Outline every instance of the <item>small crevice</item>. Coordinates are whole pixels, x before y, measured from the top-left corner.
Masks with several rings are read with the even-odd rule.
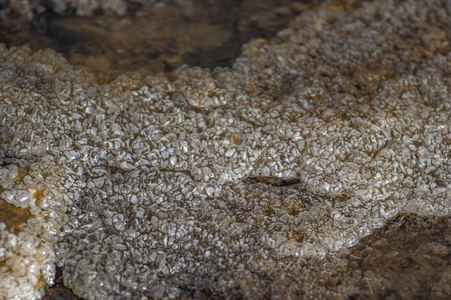
[[[267,177],[249,177],[244,180],[244,183],[254,184],[258,183],[262,183],[267,184],[273,186],[281,186],[279,187],[286,186],[291,186],[301,184],[300,179],[296,178],[287,178]]]

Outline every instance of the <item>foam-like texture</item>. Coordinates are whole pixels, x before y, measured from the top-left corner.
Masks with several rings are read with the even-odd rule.
[[[172,81],[159,76],[142,78],[137,75],[122,75],[109,84],[98,86],[87,71],[72,67],[59,55],[51,51],[32,52],[26,48],[0,48],[0,63],[1,187],[1,200],[28,209],[33,216],[41,214],[43,218],[29,218],[22,235],[13,235],[1,224],[0,275],[8,277],[9,285],[0,279],[0,292],[10,296],[13,284],[19,285],[22,292],[15,297],[26,299],[33,289],[38,271],[32,271],[29,263],[43,246],[51,252],[57,239],[57,263],[63,270],[65,284],[86,299],[107,299],[196,297],[200,292],[211,296],[284,298],[297,295],[296,278],[308,278],[320,270],[309,268],[308,259],[324,259],[323,271],[341,249],[352,246],[400,213],[440,216],[451,216],[451,52],[450,1],[406,1],[376,1],[348,7],[326,6],[305,13],[272,41],[254,40],[246,46],[232,69],[217,69],[213,72],[197,68],[177,70]],[[67,210],[65,225],[52,235],[44,228],[49,224],[56,228]],[[20,252],[15,238],[26,244],[33,237],[31,251]],[[36,237],[27,230],[37,219],[41,223]],[[45,271],[47,267],[45,258],[37,270]],[[18,168],[27,176],[17,176]],[[44,275],[50,283],[51,277],[48,271]]]

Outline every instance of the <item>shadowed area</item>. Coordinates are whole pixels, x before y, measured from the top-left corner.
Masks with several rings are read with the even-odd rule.
[[[57,14],[49,4],[43,12],[36,12],[31,24],[13,14],[5,15],[0,22],[0,42],[12,45],[21,45],[25,43],[36,49],[53,48],[65,55],[72,64],[86,65],[107,81],[127,71],[138,71],[144,74],[170,72],[184,64],[212,68],[217,66],[231,67],[243,44],[254,38],[271,38],[297,15],[315,5],[320,0],[267,0],[263,1],[253,0],[224,0],[202,1],[166,1],[162,3],[151,5],[144,2],[131,2],[125,15],[104,14],[99,10],[94,17],[81,17],[70,14]]]

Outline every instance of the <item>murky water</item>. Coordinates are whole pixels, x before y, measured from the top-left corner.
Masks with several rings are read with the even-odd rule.
[[[165,4],[144,7],[133,2],[125,16],[103,15],[82,18],[71,15],[59,15],[49,11],[36,15],[31,27],[27,22],[4,22],[0,28],[0,42],[17,45],[28,44],[33,48],[53,48],[66,56],[70,63],[87,66],[101,77],[109,80],[127,71],[138,71],[144,74],[170,72],[184,64],[212,68],[217,66],[230,67],[239,53],[242,44],[254,38],[270,38],[286,26],[295,16],[308,9],[320,1],[316,0],[267,0],[263,1],[251,0],[235,0],[223,1],[169,1]]]

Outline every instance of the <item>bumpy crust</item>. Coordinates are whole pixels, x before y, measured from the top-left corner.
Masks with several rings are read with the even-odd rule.
[[[141,296],[156,298],[199,297],[200,290],[210,296],[257,297],[295,296],[302,284],[312,289],[304,297],[344,291],[320,291],[312,274],[322,274],[331,264],[340,265],[339,251],[353,245],[399,213],[442,216],[451,214],[451,160],[451,94],[450,9],[448,1],[407,1],[376,1],[340,11],[337,6],[325,6],[302,15],[271,42],[256,40],[247,45],[232,69],[217,69],[213,72],[197,69],[181,70],[173,81],[160,77],[121,76],[110,84],[99,86],[94,83],[88,72],[68,65],[62,57],[51,51],[33,52],[26,48],[1,48],[0,99],[1,151],[0,200],[29,210],[34,217],[27,220],[22,232],[27,233],[34,222],[41,222],[37,235],[8,233],[6,226],[1,225],[0,292],[11,296],[11,285],[21,286],[19,297],[25,298],[32,294],[38,277],[42,273],[50,283],[52,270],[44,272],[48,261],[37,257],[41,244],[51,250],[58,239],[57,262],[64,270],[65,283],[81,296],[90,299],[126,299]],[[62,226],[62,213],[69,215],[59,234],[49,232],[46,224]],[[309,267],[309,259],[325,258],[325,267]],[[18,176],[20,168],[26,170],[24,177]]]

